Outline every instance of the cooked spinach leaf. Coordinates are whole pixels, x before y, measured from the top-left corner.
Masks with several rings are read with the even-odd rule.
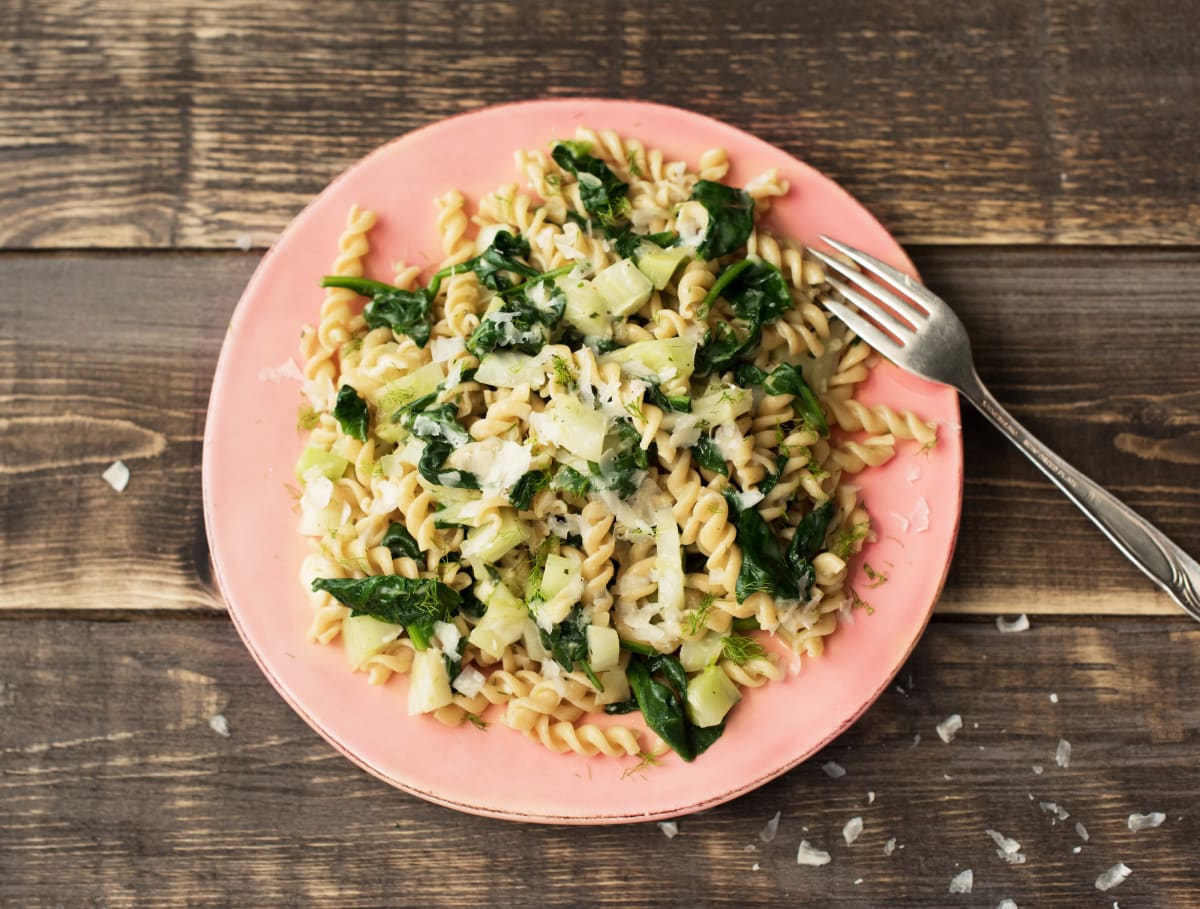
[[[836,512],[836,507],[833,500],[828,500],[805,515],[798,524],[785,555],[788,564],[796,576],[812,578],[814,574],[810,561],[823,549],[829,526]],[[807,598],[811,580],[806,585],[801,581],[801,595]]]
[[[513,487],[509,495],[509,502],[519,510],[526,510],[530,508],[533,499],[537,493],[549,486],[552,478],[548,470],[534,470],[524,474]]]
[[[776,456],[776,472],[764,478],[759,485],[759,491],[765,496],[772,491],[782,477],[790,456],[785,451],[779,451]]]
[[[768,262],[755,259],[745,259],[727,268],[718,278],[702,305],[705,310],[720,296],[727,300],[742,325],[742,332],[725,322],[719,322],[706,332],[703,343],[697,352],[695,374],[701,376],[733,368],[738,362],[749,358],[760,342],[762,327],[776,320],[793,305],[785,280],[780,271]]]
[[[530,248],[528,240],[520,234],[515,235],[506,231],[498,231],[489,246],[482,254],[472,261],[472,266],[484,286],[497,291],[502,291],[512,287],[513,283],[506,273],[514,273],[529,279],[539,276],[539,271],[520,259],[530,256]]]
[[[696,251],[702,259],[715,259],[733,252],[745,244],[753,228],[753,215],[754,201],[747,192],[714,181],[702,180],[696,184],[691,199],[702,204],[709,216],[704,236]]]
[[[575,141],[561,141],[554,145],[551,152],[553,160],[565,170],[575,175],[579,183],[581,199],[586,210],[603,224],[611,225],[623,218],[629,210],[628,187],[607,165],[597,158],[589,154],[591,147],[590,143]]]
[[[793,569],[780,550],[779,544],[770,527],[756,511],[749,509],[740,512],[731,506],[730,519],[737,527],[737,541],[743,556],[741,568],[735,584],[735,593],[738,603],[742,602],[753,593],[763,591],[778,599],[793,600],[800,598],[800,581],[794,576]]]
[[[434,624],[439,621],[449,621],[463,601],[458,592],[435,578],[420,578],[412,579],[396,575],[378,575],[362,579],[318,578],[312,582],[312,590],[327,592],[344,605],[351,607],[355,615],[365,614],[390,623],[404,625],[415,647],[424,650],[432,636]]]
[[[551,488],[558,492],[564,492],[577,497],[584,497],[591,490],[591,482],[588,477],[571,466],[563,465],[558,470],[553,479]]]
[[[382,545],[388,548],[393,558],[406,557],[416,559],[420,557],[420,549],[417,542],[408,531],[404,524],[392,522],[389,526],[382,539]]]
[[[551,653],[555,661],[568,671],[572,671],[578,663],[597,691],[604,692],[604,687],[589,665],[588,660],[587,628],[589,623],[584,613],[582,604],[576,604],[564,620],[549,632],[539,627],[539,636],[543,647]]]
[[[710,727],[697,727],[688,720],[685,709],[687,680],[686,673],[678,660],[670,655],[657,654],[649,657],[633,656],[626,671],[630,688],[648,726],[686,761],[691,762],[721,736],[724,730],[724,723]]]
[[[478,479],[471,473],[458,470],[442,470],[445,461],[454,450],[472,441],[470,436],[457,420],[457,407],[452,403],[435,404],[436,394],[430,394],[413,401],[394,415],[393,420],[397,420],[416,437],[427,443],[418,461],[418,470],[425,479],[437,485],[471,489],[480,489]]]
[[[689,413],[692,408],[692,402],[690,396],[686,395],[669,396],[664,394],[658,384],[649,384],[644,394],[645,400],[665,411],[671,411]]]
[[[466,343],[469,351],[479,358],[498,349],[508,349],[534,355],[547,343],[562,319],[566,304],[565,295],[554,285],[544,285],[545,289],[526,293],[523,286],[513,289],[518,292],[506,299],[500,307],[486,314]]]
[[[725,476],[729,475],[728,467],[725,458],[718,449],[710,433],[704,433],[690,449],[697,462],[701,467]]]
[[[825,437],[830,433],[824,413],[815,394],[804,378],[800,370],[790,363],[780,363],[769,373],[751,364],[743,363],[737,365],[734,370],[735,381],[741,386],[761,385],[767,395],[779,395],[788,394],[794,396],[793,407],[798,418]]]
[[[370,299],[362,314],[369,328],[390,327],[395,333],[409,336],[419,347],[424,348],[428,342],[431,330],[430,311],[435,292],[427,290],[404,290],[384,283],[363,278],[347,276],[324,276],[321,281],[321,286],[346,288]]]
[[[369,414],[366,401],[360,396],[354,388],[348,385],[342,385],[338,392],[333,414],[346,434],[360,441],[366,441],[369,424]]]

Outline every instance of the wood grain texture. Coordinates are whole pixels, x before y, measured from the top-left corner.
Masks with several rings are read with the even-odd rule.
[[[58,0],[0,4],[0,247],[230,247],[243,234],[265,246],[317,190],[371,148],[417,127],[479,106],[540,97],[605,96],[659,101],[695,109],[752,131],[824,170],[867,204],[906,243],[1200,243],[1200,27],[1189,0],[977,4],[840,2],[728,4],[658,3],[358,2],[206,0],[109,4]]]
[[[858,906],[946,907],[949,879],[966,866],[974,869],[975,894],[961,905],[993,906],[1004,896],[1032,906],[1181,906],[1200,903],[1200,872],[1193,849],[1200,832],[1200,768],[1195,761],[1200,695],[1188,681],[1200,674],[1200,628],[1184,621],[1112,620],[1091,626],[1045,620],[1023,635],[1000,635],[989,623],[935,622],[901,676],[903,692],[890,688],[856,726],[804,765],[738,801],[679,821],[679,836],[669,841],[654,824],[572,829],[519,825],[459,815],[397,792],[357,769],[316,736],[270,689],[228,623],[220,618],[129,623],[52,620],[3,621],[0,642],[0,800],[0,904],[25,907],[294,906],[625,906],[629,907]],[[1097,875],[1119,860],[1134,870],[1129,881],[1103,899],[1092,885]],[[997,858],[987,828],[1017,839],[1029,861],[1011,867]],[[833,854],[825,868],[797,867],[795,856],[801,838]],[[1134,834],[1125,825],[1130,812],[1167,811],[1163,827]],[[951,745],[939,741],[934,725],[956,711],[966,724]],[[851,848],[842,841],[841,828],[853,816],[863,817],[864,833]],[[1057,768],[1053,755],[1060,736],[1073,744],[1070,767]],[[776,839],[764,844],[758,833],[777,810],[783,812]],[[227,718],[232,736],[222,739],[207,723],[218,711]],[[1037,802],[1062,804],[1071,818],[1055,822]],[[831,759],[848,771],[835,782],[819,769]],[[653,767],[630,786],[653,786]],[[1091,838],[1084,844],[1073,828],[1083,822]],[[889,837],[899,840],[893,856],[883,854]],[[516,734],[497,727],[475,736]]]
[[[210,579],[202,516],[199,473],[204,416],[211,377],[230,313],[258,258],[242,254],[128,255],[0,255],[0,321],[14,330],[0,345],[0,582],[0,609],[150,610],[220,608]],[[1194,289],[1200,281],[1200,252],[995,250],[944,248],[917,250],[917,261],[929,284],[954,301],[975,341],[979,370],[997,396],[1050,445],[1147,516],[1192,553],[1200,552],[1200,319]],[[1083,516],[981,418],[964,410],[966,489],[962,530],[941,610],[975,612],[1176,613],[1176,606],[1111,547]],[[132,469],[130,487],[118,496],[99,476],[118,457]],[[29,319],[28,308],[37,300],[55,300]],[[73,556],[64,560],[62,538],[69,531]]]

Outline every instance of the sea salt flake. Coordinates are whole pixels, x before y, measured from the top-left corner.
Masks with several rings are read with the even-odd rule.
[[[1086,842],[1090,839],[1089,834],[1085,826],[1081,822],[1077,822],[1075,826],[1075,830],[1078,836]]]
[[[910,746],[910,750],[914,749],[919,746],[922,738],[921,734],[919,733],[914,735],[913,743]]]
[[[674,839],[678,834],[678,826],[677,822],[671,821],[665,822],[658,822],[657,825],[665,836],[669,839]]]
[[[874,803],[876,796],[874,791],[868,791],[868,806]]]
[[[840,779],[846,775],[846,770],[838,763],[833,761],[829,761],[822,765],[822,770],[832,779]]]
[[[896,840],[894,837],[888,839],[883,847],[883,851],[886,856],[889,856],[893,854],[896,848]]]
[[[1109,868],[1098,877],[1095,882],[1096,889],[1102,891],[1106,891],[1119,885],[1125,881],[1131,873],[1131,869],[1123,863],[1117,863]]]
[[[1027,631],[1030,627],[1030,623],[1027,615],[1023,613],[1010,620],[1006,620],[1003,616],[996,616],[997,629],[1002,633],[1017,633]]]
[[[1070,816],[1069,812],[1062,806],[1054,802],[1046,801],[1039,801],[1039,808],[1044,812],[1053,816],[1055,820],[1052,820],[1052,824],[1059,820],[1067,820]]]
[[[271,382],[277,385],[283,378],[303,382],[305,377],[293,359],[289,358],[274,368],[265,368],[259,371],[258,380],[262,382]]]
[[[963,725],[962,717],[958,714],[952,714],[936,726],[936,730],[939,736],[944,743],[949,744]]]
[[[1032,765],[1032,770],[1035,775],[1041,775],[1044,771],[1043,765],[1038,764]]]
[[[754,863],[752,866],[752,871],[759,871],[760,867],[758,863]]]
[[[1072,848],[1073,854],[1080,854],[1083,848],[1080,844]]]
[[[757,846],[753,844],[749,844],[743,847],[743,852],[748,853],[753,853],[758,851]]]
[[[918,498],[910,515],[911,523],[911,529],[917,533],[928,531],[930,524],[930,509],[928,504],[924,497]]]
[[[848,820],[844,826],[842,832],[843,838],[848,846],[852,845],[862,833],[864,825],[861,816],[857,816]]]
[[[209,718],[208,723],[211,729],[218,734],[227,738],[231,737],[231,732],[227,718],[222,714],[217,713]]]
[[[831,860],[831,855],[826,851],[818,849],[810,845],[806,840],[802,840],[799,847],[797,855],[797,864],[800,865],[814,867],[823,866],[829,864]]]
[[[971,894],[973,887],[973,870],[969,868],[961,872],[952,879],[950,883],[948,892],[951,894]]]
[[[1057,765],[1063,768],[1068,768],[1070,764],[1071,754],[1071,744],[1066,739],[1060,739],[1056,751],[1055,758]]]
[[[906,480],[909,485],[913,485],[921,478],[921,471],[919,465],[911,465],[906,476]]]
[[[1134,813],[1129,815],[1127,821],[1128,828],[1132,832],[1138,832],[1160,826],[1166,819],[1165,813],[1159,812],[1153,812],[1148,814]]]
[[[103,472],[102,477],[113,489],[119,493],[124,491],[128,484],[130,477],[130,470],[122,461],[118,460],[111,465]]]
[[[1056,704],[1060,701],[1057,693],[1051,692],[1049,695],[1049,699],[1051,703]]]
[[[904,516],[893,510],[890,514],[900,526],[899,527],[900,532],[907,532],[911,522]]]
[[[234,243],[235,247],[241,251],[246,252],[250,251],[253,245],[253,241],[250,235],[246,234],[241,234],[236,237]]]
[[[996,909],[1019,909],[1018,904],[1011,899],[1005,898],[998,903]]]
[[[758,835],[760,840],[764,843],[769,843],[773,841],[777,834],[781,816],[781,811],[777,811],[775,815],[767,821],[765,825]]]
[[[858,878],[853,881],[853,884],[856,886],[862,884],[864,880],[863,878]]]
[[[987,829],[986,833],[990,836],[997,846],[997,855],[1010,864],[1025,864],[1026,856],[1020,852],[1021,844],[1017,841],[1004,835],[996,830]]]

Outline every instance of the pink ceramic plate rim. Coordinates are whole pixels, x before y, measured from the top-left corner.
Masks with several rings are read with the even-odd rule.
[[[855,584],[874,611],[859,610],[830,640],[824,657],[805,661],[801,671],[753,692],[734,711],[725,736],[692,765],[669,758],[642,773],[625,773],[636,761],[554,754],[495,721],[486,732],[406,716],[403,678],[377,689],[347,669],[338,646],[319,647],[304,641],[309,609],[296,577],[303,550],[286,484],[303,441],[294,428],[299,388],[271,370],[294,357],[299,324],[315,321],[322,295],[315,285],[333,258],[347,209],[353,201],[380,213],[366,273],[386,279],[395,258],[427,267],[440,258],[431,198],[457,186],[471,199],[517,178],[511,167],[512,149],[540,147],[572,133],[577,124],[614,129],[694,165],[701,150],[722,145],[735,164],[727,180],[739,184],[774,166],[793,188],[771,211],[772,226],[806,243],[822,232],[837,236],[915,274],[904,252],[870,214],[832,181],[776,148],[728,125],[688,111],[640,102],[573,99],[529,102],[479,110],[425,127],[378,149],[332,182],[288,227],[261,262],[234,313],[215,375],[205,434],[203,473],[205,513],[216,576],[236,627],[260,667],[287,702],[321,735],[351,760],[392,785],[446,807],[498,818],[561,823],[608,823],[662,819],[711,807],[762,785],[817,752],[858,718],[894,677],[923,631],[944,583],[958,527],[962,486],[961,431],[956,393],[880,364],[859,397],[912,409],[940,424],[940,443],[926,453],[907,442],[891,463],[858,479],[878,536],[854,563]],[[869,590],[863,563],[890,575],[887,583]]]

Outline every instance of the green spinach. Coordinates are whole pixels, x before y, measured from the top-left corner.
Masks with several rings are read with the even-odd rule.
[[[435,292],[423,289],[405,290],[384,283],[363,278],[347,276],[324,276],[321,281],[321,287],[335,287],[348,289],[371,299],[362,314],[369,328],[389,327],[397,334],[408,335],[419,347],[424,348],[428,342],[431,330],[430,311]]]
[[[418,470],[426,480],[437,485],[470,489],[480,489],[478,479],[471,473],[458,470],[442,470],[445,461],[454,450],[472,441],[470,436],[457,420],[457,407],[452,403],[435,404],[436,394],[431,393],[408,404],[393,416],[393,421],[397,420],[417,438],[427,443],[418,461]]]
[[[405,557],[415,559],[420,557],[420,549],[417,542],[408,531],[404,524],[392,522],[389,526],[382,539],[382,545],[388,548],[393,558],[400,558]]]
[[[661,389],[659,385],[652,383],[648,384],[644,394],[645,400],[665,411],[671,411],[687,413],[692,411],[692,403],[690,396],[686,395],[668,396]]]
[[[796,527],[794,534],[785,554],[785,560],[797,580],[801,598],[807,599],[811,592],[811,586],[815,579],[815,572],[811,561],[823,548],[830,524],[836,512],[836,506],[833,500],[827,500],[804,516]]]
[[[543,647],[551,653],[555,661],[568,671],[572,671],[578,663],[597,691],[603,692],[604,688],[588,662],[587,630],[589,623],[585,615],[581,604],[576,604],[564,620],[549,632],[539,627],[539,636]]]
[[[552,158],[560,167],[576,176],[579,184],[581,201],[587,211],[605,225],[611,225],[622,219],[629,212],[628,186],[603,162],[590,154],[591,143],[576,141],[560,141],[553,146],[551,152]]]
[[[552,478],[548,470],[534,470],[524,474],[513,487],[509,495],[509,502],[519,510],[528,510],[536,494],[549,486]]]
[[[754,201],[747,192],[714,181],[702,180],[695,185],[691,198],[701,204],[708,213],[708,222],[703,239],[697,249],[698,255],[705,260],[715,259],[733,252],[745,244],[753,228],[753,217]]]
[[[686,714],[686,699],[687,677],[681,663],[671,655],[657,654],[649,657],[633,656],[627,669],[627,676],[633,696],[648,726],[687,762],[691,762],[721,736],[724,730],[724,723],[710,727],[697,727],[689,721]]]
[[[352,608],[354,615],[369,615],[386,622],[403,625],[416,647],[423,650],[432,636],[435,622],[448,621],[461,605],[462,599],[458,592],[435,578],[422,578],[412,579],[394,575],[378,575],[362,579],[318,578],[312,582],[312,590],[327,592],[340,602]]]
[[[701,376],[733,368],[738,362],[749,358],[760,342],[763,327],[776,320],[794,304],[781,271],[767,262],[755,259],[745,259],[727,268],[718,278],[702,305],[705,310],[720,296],[729,302],[736,317],[744,324],[744,334],[725,322],[719,322],[706,332],[703,343],[697,352],[695,374]]]
[[[800,598],[800,580],[794,576],[792,567],[782,553],[778,541],[767,523],[756,511],[749,509],[740,512],[731,505],[729,515],[737,530],[737,542],[742,551],[742,565],[735,584],[735,595],[738,602],[742,602],[753,593],[763,591],[778,599],[795,600]]]
[[[369,425],[369,414],[366,401],[360,396],[354,388],[348,385],[342,385],[338,392],[333,414],[346,434],[360,441],[366,441]]]
[[[690,449],[698,464],[705,469],[725,476],[729,475],[728,467],[725,458],[718,449],[710,433],[704,433]]]
[[[800,419],[823,436],[828,436],[829,428],[823,411],[815,394],[804,378],[800,370],[790,363],[780,363],[769,373],[751,364],[743,363],[737,365],[734,370],[735,381],[741,386],[761,385],[766,395],[793,395],[793,409]]]
[[[561,465],[553,478],[551,488],[557,492],[564,492],[570,495],[581,498],[591,490],[591,482],[589,477],[569,465]]]

